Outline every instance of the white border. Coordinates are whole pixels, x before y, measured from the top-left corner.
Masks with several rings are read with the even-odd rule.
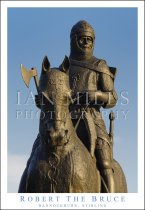
[[[107,209],[143,209],[144,203],[144,182],[143,184],[144,176],[144,166],[143,162],[144,150],[144,120],[142,120],[142,116],[144,116],[144,96],[143,92],[144,88],[144,35],[144,18],[143,20],[144,12],[144,2],[136,1],[131,2],[129,1],[96,1],[98,2],[92,1],[87,2],[85,1],[77,1],[53,1],[48,2],[44,1],[36,1],[34,5],[34,1],[1,1],[1,27],[2,31],[1,36],[1,47],[2,51],[1,60],[2,80],[1,81],[2,111],[1,126],[2,130],[1,155],[2,155],[1,162],[2,169],[1,180],[1,202],[2,209],[38,209],[37,203],[27,202],[22,204],[20,201],[20,194],[7,193],[7,165],[3,163],[7,163],[7,99],[5,94],[7,91],[7,8],[10,7],[57,7],[75,7],[92,7],[138,7],[138,69],[138,116],[138,155],[138,175],[139,179],[138,186],[138,193],[117,194],[118,197],[125,196],[125,203],[118,202],[109,206],[107,206]],[[64,197],[71,194],[60,194],[62,200],[64,201],[66,197]],[[85,194],[87,199],[88,197],[94,194]],[[27,198],[30,194],[24,195]],[[114,196],[112,193],[108,195]],[[82,196],[79,193],[78,196]],[[107,196],[105,193],[103,196]],[[51,196],[55,196],[54,194]]]
[[[29,1],[2,1],[2,7],[34,7],[32,8],[39,7],[45,7],[43,6],[50,7],[64,7],[62,8],[69,7],[89,7],[143,7],[144,5],[144,3],[143,2],[133,1],[132,2],[128,1],[94,1],[48,1]],[[35,4],[33,3],[35,2]],[[81,3],[83,2],[83,4]]]

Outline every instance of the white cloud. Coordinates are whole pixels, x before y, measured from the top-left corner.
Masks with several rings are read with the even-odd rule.
[[[8,193],[17,193],[18,191],[19,183],[23,172],[26,166],[27,161],[29,157],[28,155],[21,155],[13,154],[9,154],[8,157]]]

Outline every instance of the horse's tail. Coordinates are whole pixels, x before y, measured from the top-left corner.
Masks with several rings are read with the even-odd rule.
[[[115,183],[116,193],[127,193],[127,184],[124,172],[123,171],[123,170],[118,162],[114,159],[113,161],[113,165],[114,175]]]

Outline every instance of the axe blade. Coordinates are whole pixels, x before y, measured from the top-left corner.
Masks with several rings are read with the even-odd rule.
[[[29,84],[32,77],[37,76],[37,74],[36,69],[27,70],[21,63],[20,69],[21,67],[21,72],[23,80],[27,87],[29,87]]]

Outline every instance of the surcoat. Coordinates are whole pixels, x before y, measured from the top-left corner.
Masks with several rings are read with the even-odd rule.
[[[110,98],[109,102],[105,103],[101,102],[94,105],[92,104],[87,107],[87,111],[89,108],[89,111],[94,121],[97,133],[97,137],[98,137],[107,141],[109,141],[109,136],[106,130],[105,124],[102,118],[101,110],[100,112],[101,107],[106,108],[110,108],[114,106],[115,106],[117,100],[117,96],[116,92],[114,88],[114,81],[116,74],[116,68],[112,67],[108,67],[105,60],[99,59],[93,56],[90,60],[81,61],[73,60],[70,57],[70,68],[69,72],[70,84],[71,88],[73,91],[74,95],[78,93],[84,93],[90,91],[100,91],[109,93],[110,97]],[[71,111],[72,119],[76,119],[80,117],[80,115],[82,112],[82,106],[84,110],[84,106],[83,104],[79,105],[75,104],[75,105],[71,107]]]
[[[72,88],[74,92],[82,92],[82,93],[86,91],[95,91],[100,90],[104,92],[112,92],[114,95],[114,99],[118,100],[117,99],[117,94],[115,93],[114,86],[114,81],[116,74],[117,71],[116,68],[112,67],[108,67],[105,60],[99,59],[93,56],[91,59],[83,61],[79,61],[70,59],[70,68],[69,73],[71,90]]]

